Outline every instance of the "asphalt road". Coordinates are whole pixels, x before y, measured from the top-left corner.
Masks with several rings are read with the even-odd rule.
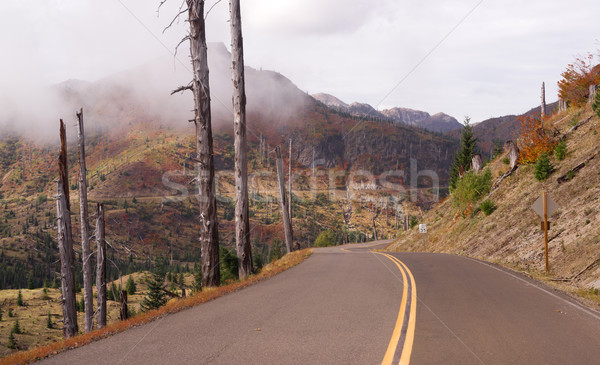
[[[443,254],[387,254],[371,252],[374,243],[315,250],[314,254],[300,265],[259,284],[202,305],[44,360],[48,364],[204,364],[367,364],[390,363],[438,364],[600,364],[600,314],[584,307],[567,297],[521,276],[475,260]]]

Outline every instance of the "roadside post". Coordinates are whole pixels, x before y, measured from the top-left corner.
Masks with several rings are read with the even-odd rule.
[[[531,208],[542,218],[541,227],[544,232],[545,259],[545,265],[546,273],[550,272],[549,271],[548,244],[548,232],[550,228],[550,223],[547,218],[552,215],[559,207],[557,203],[548,195],[546,191],[543,191],[542,196],[535,201]]]
[[[419,224],[419,232],[422,234],[423,238],[423,246],[424,252],[426,249],[426,241],[427,225],[425,224]]]

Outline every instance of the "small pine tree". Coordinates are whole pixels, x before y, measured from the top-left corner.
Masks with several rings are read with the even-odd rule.
[[[546,153],[542,153],[539,157],[535,165],[534,171],[534,175],[537,180],[540,181],[546,180],[554,170],[554,167],[551,163]]]
[[[565,158],[567,153],[567,149],[566,142],[563,140],[558,143],[555,148],[554,153],[557,160],[561,161]]]
[[[53,325],[51,315],[49,311],[47,314],[47,319],[46,326],[48,329],[52,329],[53,327]]]
[[[136,293],[137,289],[137,287],[132,275],[130,275],[127,281],[126,286],[126,290],[128,294],[129,295],[133,295]]]
[[[10,349],[17,349],[17,345],[16,340],[12,331],[9,335],[8,340],[7,347]]]
[[[195,265],[194,279],[193,290],[194,292],[198,292],[202,291],[202,272],[201,265]]]
[[[0,309],[0,321],[2,321],[2,320],[3,316],[2,318],[3,314],[1,307]]]
[[[470,124],[470,118],[465,116],[464,126],[462,133],[460,146],[450,170],[450,180],[449,182],[450,190],[453,191],[459,178],[461,167],[464,173],[470,169],[473,156],[477,151],[477,139],[474,135],[473,128]]]
[[[15,316],[14,315],[12,309],[13,308],[9,308],[8,312],[8,316],[11,318]]]
[[[592,103],[592,107],[593,111],[597,114],[598,117],[600,117],[600,90],[596,92],[594,99]]]
[[[14,324],[13,328],[12,328],[11,332],[15,334],[21,334],[22,332],[21,328],[20,327],[18,319],[17,319]]]
[[[167,303],[167,298],[166,294],[164,290],[166,287],[164,283],[165,279],[165,273],[164,266],[157,261],[150,277],[146,278],[146,282],[148,289],[148,291],[141,304],[141,310],[146,311],[158,308],[162,306]]]
[[[21,290],[18,291],[17,301],[17,305],[20,306],[24,306],[24,304]]]

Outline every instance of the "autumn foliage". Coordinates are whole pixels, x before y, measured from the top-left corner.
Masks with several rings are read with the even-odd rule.
[[[541,120],[534,115],[523,115],[518,117],[521,124],[521,134],[519,138],[520,150],[520,162],[526,164],[535,163],[540,155],[545,154],[551,154],[556,144],[552,137],[545,131]]]
[[[600,84],[600,65],[594,66],[594,55],[590,53],[584,57],[577,57],[574,62],[568,65],[566,70],[561,74],[562,78],[558,83],[559,91],[559,97],[568,102],[571,106],[580,107],[586,103],[588,98],[590,85],[596,85]]]

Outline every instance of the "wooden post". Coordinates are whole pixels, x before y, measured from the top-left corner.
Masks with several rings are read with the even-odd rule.
[[[206,31],[204,17],[204,0],[186,0],[188,7],[188,17],[190,28],[189,36],[190,40],[190,50],[193,69],[193,75],[192,88],[194,96],[195,112],[194,122],[196,130],[196,148],[197,152],[196,161],[198,165],[199,215],[199,224],[200,228],[199,239],[201,247],[203,287],[214,287],[220,285],[219,255],[219,242],[217,212],[214,178],[214,169],[212,127],[211,120],[209,74],[206,38]]]
[[[292,229],[289,216],[289,211],[287,207],[285,188],[284,174],[283,167],[283,162],[280,145],[275,148],[277,162],[276,160],[278,178],[279,182],[279,189],[283,221],[285,237],[286,248],[288,253],[292,252],[293,248],[293,242]]]
[[[60,133],[61,147],[58,160],[59,176],[57,184],[57,194],[58,242],[61,267],[62,302],[63,314],[63,331],[66,338],[72,337],[78,334],[78,329],[76,307],[74,270],[74,259],[72,230],[70,214],[70,207],[66,139],[65,126],[61,118],[60,123]]]
[[[98,316],[97,323],[98,328],[102,328],[106,326],[107,313],[106,278],[106,252],[105,229],[104,207],[102,203],[97,203],[96,231],[95,232],[97,248],[97,268],[96,277],[97,299]]]
[[[248,197],[247,146],[246,105],[243,47],[240,5],[240,0],[230,0],[230,10],[232,49],[232,69],[233,91],[234,126],[235,176],[235,190],[236,200],[235,204],[236,248],[238,259],[238,270],[239,278],[243,279],[252,273],[253,269],[250,233]]]
[[[543,194],[543,223],[544,233],[545,255],[545,265],[546,273],[550,272],[549,271],[548,245],[548,226],[547,205],[547,193],[544,189]]]
[[[79,191],[80,213],[80,225],[82,252],[82,261],[84,293],[84,327],[85,333],[93,331],[93,306],[92,277],[91,252],[89,238],[88,212],[87,191],[85,141],[85,137],[83,121],[83,109],[76,113],[78,120],[78,136],[79,158]]]

